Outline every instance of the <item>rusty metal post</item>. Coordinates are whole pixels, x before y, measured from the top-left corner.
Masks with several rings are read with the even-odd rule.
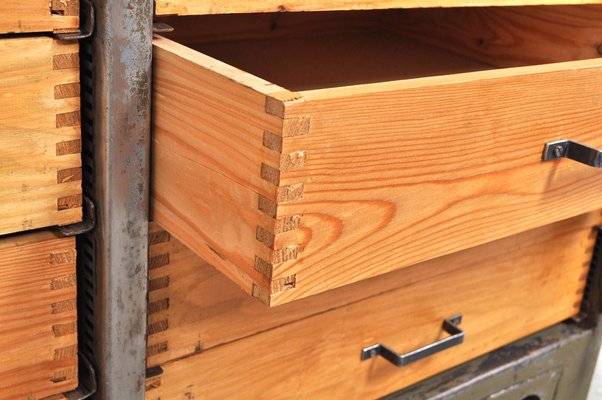
[[[95,287],[93,345],[94,361],[98,374],[98,390],[96,398],[105,400],[135,400],[144,398],[146,322],[149,152],[150,138],[150,91],[152,48],[152,0],[96,0],[97,28],[90,46],[93,87],[92,102],[94,110],[92,114],[94,174],[92,181],[97,213],[97,225],[93,239]]]

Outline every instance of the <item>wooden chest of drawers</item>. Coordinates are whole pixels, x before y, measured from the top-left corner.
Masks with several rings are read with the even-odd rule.
[[[595,238],[593,227],[602,221],[602,215],[597,211],[500,240],[282,306],[269,309],[251,298],[158,226],[151,228],[147,366],[162,368],[147,380],[147,400],[186,398],[222,399],[238,397],[279,399],[292,398],[375,398],[409,385],[575,315],[579,312]],[[464,317],[459,327],[465,332],[464,342],[401,367],[396,367],[383,358],[361,359],[362,349],[381,343],[403,354],[445,338],[442,321],[458,314]]]
[[[542,161],[544,145],[564,138],[602,148],[602,122],[598,117],[602,96],[602,61],[598,53],[598,37],[602,37],[601,6],[545,6],[539,7],[403,10],[381,12],[293,14],[258,16],[215,16],[169,20],[177,26],[172,40],[159,37],[155,40],[153,187],[153,218],[254,297],[270,305],[278,305],[602,208],[602,173],[572,160]]]
[[[78,383],[76,288],[76,260],[75,239],[59,237],[48,231],[0,239],[0,348],[0,400],[39,399],[74,389]]]
[[[81,164],[80,98],[79,77],[79,45],[75,42],[64,42],[41,36],[39,37],[0,38],[0,140],[0,234],[5,234],[55,225],[65,225],[80,221],[82,217]]]

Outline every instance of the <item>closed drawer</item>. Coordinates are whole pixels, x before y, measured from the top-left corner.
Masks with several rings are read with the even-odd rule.
[[[542,161],[544,144],[566,138],[602,147],[602,121],[597,116],[602,100],[602,64],[594,38],[602,35],[600,6],[428,10],[352,13],[285,14],[257,20],[243,15],[184,18],[171,39],[155,38],[154,115],[152,206],[154,219],[253,296],[270,305],[281,304],[561,220],[602,207],[602,175],[599,170],[570,160]]]
[[[40,399],[76,388],[78,384],[76,291],[76,260],[75,239],[59,237],[50,232],[39,232],[32,234],[0,239],[0,348],[0,400],[27,399]]]
[[[282,306],[274,308],[264,308],[157,226],[151,235],[150,258],[148,365],[155,374],[147,382],[147,399],[206,398],[226,399],[235,398],[375,398],[407,386],[575,315],[579,312],[595,240],[593,227],[602,220],[599,211],[533,230]],[[447,337],[442,328],[442,320],[458,314],[464,315],[460,327],[465,333],[464,342],[399,368],[380,357],[361,361],[360,354],[364,348],[381,342],[399,352],[405,353]]]
[[[80,104],[78,44],[57,41],[47,37],[0,39],[0,143],[0,234],[4,234],[56,225],[65,225],[80,221],[82,217]]]
[[[262,12],[351,10],[427,7],[495,6],[556,4],[578,4],[597,3],[597,0],[560,0],[460,0],[333,0],[327,1],[319,0],[205,0],[155,0],[155,15],[190,15],[236,13],[255,13]]]
[[[79,0],[12,0],[0,3],[0,33],[54,32],[71,31],[76,30],[79,26]]]

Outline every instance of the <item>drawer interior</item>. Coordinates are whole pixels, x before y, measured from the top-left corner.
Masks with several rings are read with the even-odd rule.
[[[321,13],[199,16],[162,19],[176,28],[167,37],[210,56],[292,91],[301,91],[454,74],[509,67],[517,67],[596,58],[600,56],[598,39],[602,37],[602,6],[531,6],[527,7],[492,7],[400,10]]]

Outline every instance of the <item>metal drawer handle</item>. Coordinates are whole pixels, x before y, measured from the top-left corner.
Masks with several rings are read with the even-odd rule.
[[[561,158],[568,158],[583,164],[597,168],[602,168],[602,151],[571,140],[561,140],[559,141],[549,142],[545,144],[542,160],[546,161],[549,160],[553,160]]]
[[[400,354],[382,344],[376,344],[363,349],[361,355],[361,361],[366,360],[380,355],[381,356],[396,366],[400,367],[422,359],[449,348],[460,344],[464,342],[464,332],[459,328],[462,318],[462,314],[443,320],[443,330],[450,334],[451,336],[420,348],[405,354]]]

